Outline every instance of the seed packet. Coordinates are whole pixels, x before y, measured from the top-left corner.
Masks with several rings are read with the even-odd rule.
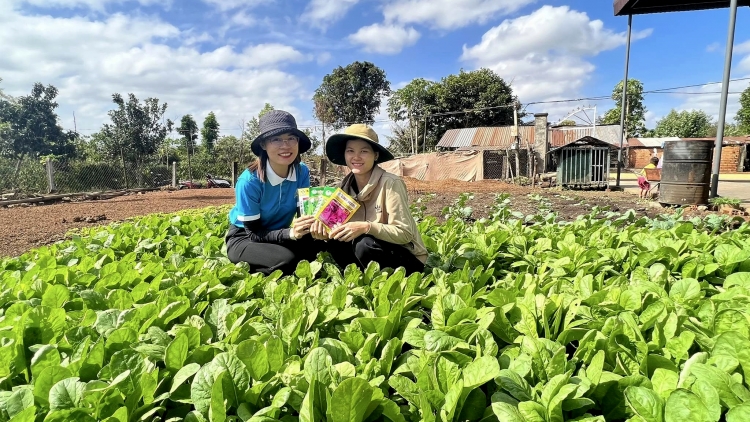
[[[297,201],[298,207],[298,215],[303,216],[308,215],[305,211],[306,204],[309,200],[310,196],[310,188],[301,188],[297,190],[298,202]]]
[[[360,206],[354,199],[339,188],[336,188],[329,198],[325,200],[316,214],[316,218],[322,222],[328,232],[329,232],[336,226],[346,223],[354,214]]]

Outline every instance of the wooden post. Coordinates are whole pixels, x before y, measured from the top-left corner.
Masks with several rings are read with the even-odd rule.
[[[236,187],[236,182],[238,175],[239,164],[237,161],[233,161],[232,164],[231,185],[233,188]]]
[[[172,164],[172,186],[173,188],[177,188],[177,178],[176,161],[173,161]]]
[[[55,184],[54,175],[54,166],[52,161],[51,158],[47,157],[46,160],[46,167],[48,182],[49,193],[52,193],[57,191]]]

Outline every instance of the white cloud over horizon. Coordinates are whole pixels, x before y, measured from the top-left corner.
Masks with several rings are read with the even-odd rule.
[[[486,32],[478,44],[471,46],[464,46],[461,60],[473,64],[475,68],[488,67],[508,81],[512,81],[514,91],[524,102],[578,98],[585,84],[589,81],[597,67],[589,59],[603,52],[623,46],[626,42],[626,34],[615,32],[605,27],[601,20],[592,20],[586,13],[573,10],[567,6],[544,6],[529,14],[504,21]],[[565,103],[549,106],[551,116],[575,107]],[[633,34],[633,41],[648,37],[652,31],[647,29]]]
[[[153,96],[169,104],[165,117],[176,121],[184,114],[193,114],[200,124],[209,111],[215,112],[223,128],[231,130],[241,118],[248,119],[259,111],[265,102],[271,102],[277,107],[296,112],[295,103],[307,90],[301,78],[283,70],[289,64],[313,61],[313,56],[281,43],[248,44],[238,47],[223,45],[208,51],[201,51],[194,46],[198,41],[210,39],[209,34],[184,31],[156,17],[116,14],[104,18],[80,17],[65,18],[40,15],[25,15],[17,10],[0,6],[0,72],[5,93],[16,96],[28,94],[35,81],[54,85],[59,89],[58,112],[64,127],[72,129],[74,112],[78,129],[84,134],[90,134],[108,121],[107,111],[115,107],[111,100],[112,93],[133,93],[141,100]]]

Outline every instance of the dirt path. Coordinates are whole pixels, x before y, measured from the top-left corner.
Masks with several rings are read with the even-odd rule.
[[[152,213],[175,212],[180,210],[200,208],[234,203],[234,191],[230,189],[208,189],[204,190],[164,191],[128,195],[106,200],[96,200],[24,207],[0,208],[0,256],[16,256],[36,246],[53,243],[63,238],[69,230],[82,227],[89,227],[95,224],[106,224]]]
[[[207,189],[201,190],[167,191],[128,195],[107,200],[96,200],[24,207],[0,208],[0,256],[17,256],[32,248],[61,240],[70,229],[104,224],[153,213],[164,213],[222,205],[234,204],[234,191],[230,189]],[[639,202],[636,196],[623,192],[579,191],[561,191],[512,185],[495,181],[467,182],[453,181],[425,182],[406,178],[411,202],[421,197],[426,208],[423,214],[442,217],[444,207],[452,205],[462,193],[471,193],[475,196],[466,205],[472,207],[472,217],[478,219],[489,215],[497,193],[507,193],[511,196],[511,209],[526,214],[538,213],[541,202],[556,211],[562,220],[572,220],[581,215],[590,213],[594,206],[606,207],[613,211],[625,211],[632,208],[640,215],[654,216],[668,212],[644,202]],[[704,214],[693,210],[692,215]]]

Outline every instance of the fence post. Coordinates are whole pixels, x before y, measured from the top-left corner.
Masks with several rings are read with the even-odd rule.
[[[46,167],[48,183],[49,191],[48,193],[52,193],[57,191],[55,184],[54,175],[54,168],[53,161],[48,156],[46,159]]]
[[[232,163],[231,174],[231,184],[232,188],[236,187],[236,183],[239,163],[237,161],[233,161]]]
[[[172,187],[175,188],[177,187],[177,178],[176,165],[176,161],[173,161],[172,164]]]

